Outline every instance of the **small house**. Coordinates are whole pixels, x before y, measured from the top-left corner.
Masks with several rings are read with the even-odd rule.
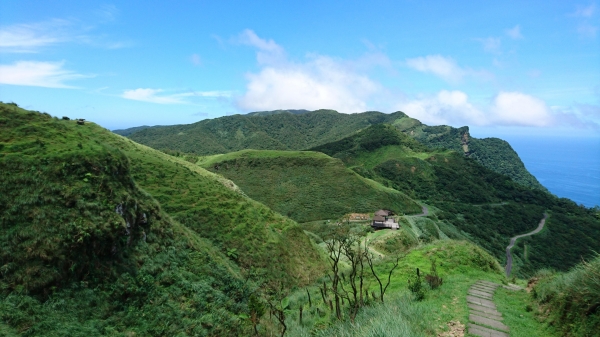
[[[384,210],[380,210],[375,213],[371,226],[375,229],[383,229],[387,228],[394,229],[399,229],[399,225],[394,218],[389,215],[391,215],[391,211]]]

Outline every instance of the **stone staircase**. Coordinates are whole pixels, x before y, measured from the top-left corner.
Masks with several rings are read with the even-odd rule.
[[[493,295],[496,289],[502,285],[496,283],[480,280],[473,284],[471,288],[468,290],[467,301],[470,313],[469,317],[468,332],[472,335],[484,337],[509,337],[509,327],[502,323],[502,314],[498,312],[493,301]],[[504,286],[510,290],[518,290],[522,288],[514,285]]]

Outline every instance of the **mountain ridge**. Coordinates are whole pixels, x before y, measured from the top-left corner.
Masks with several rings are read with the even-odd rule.
[[[236,115],[204,120],[191,124],[151,127],[142,129],[136,132],[130,129],[118,130],[119,133],[127,133],[129,138],[156,149],[204,155],[220,154],[248,149],[265,150],[303,150],[339,140],[374,124],[390,124],[430,148],[449,148],[473,158],[485,166],[499,173],[507,175],[520,184],[546,191],[533,175],[528,172],[518,155],[507,142],[494,138],[477,139],[470,136],[468,127],[455,128],[448,126],[428,126],[400,111],[389,114],[374,111],[352,114],[342,114],[332,110],[303,111],[295,113],[285,109],[267,112],[258,112],[245,115]]]

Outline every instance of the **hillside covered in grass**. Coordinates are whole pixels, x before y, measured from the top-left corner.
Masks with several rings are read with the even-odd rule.
[[[550,267],[564,271],[579,262],[582,257],[589,257],[600,244],[600,221],[595,216],[594,210],[579,206],[567,199],[560,199],[546,192],[536,189],[531,189],[516,183],[506,176],[493,172],[472,159],[454,151],[440,150],[428,150],[403,133],[390,126],[375,125],[339,141],[312,148],[313,151],[319,151],[340,159],[350,168],[365,177],[402,192],[416,200],[421,200],[437,208],[435,216],[439,222],[438,227],[450,226],[457,231],[449,230],[451,238],[469,238],[503,261],[508,238],[535,228],[545,211],[550,215],[547,226],[540,234],[521,240],[514,251],[522,273],[531,274],[539,268]]]
[[[348,213],[354,212],[369,213],[382,208],[392,210],[397,213],[421,213],[421,206],[403,194],[397,191],[365,178],[346,168],[341,161],[318,152],[255,150],[245,150],[221,155],[217,155],[201,158],[198,164],[235,182],[250,197],[265,204],[274,210],[299,222],[305,222],[326,219],[337,219]]]
[[[508,176],[519,184],[542,190],[546,190],[527,170],[518,156],[508,143],[496,138],[477,139],[470,136],[468,127],[455,128],[448,126],[428,126],[400,111],[390,114],[372,111],[354,114],[344,114],[329,110],[308,111],[304,110],[279,110],[260,112],[209,119],[186,125],[139,127],[114,131],[156,149],[203,155],[222,154],[246,149],[267,150],[304,150],[340,140],[372,125],[381,124],[390,124],[425,145],[433,149],[451,149],[474,159],[489,169]]]
[[[75,121],[57,119],[42,113],[20,109],[14,104],[0,104],[0,274],[0,332],[4,335],[177,335],[243,335],[248,328],[248,299],[257,286],[256,281],[279,284],[287,288],[308,283],[323,272],[323,261],[317,249],[295,222],[244,196],[232,182],[189,163],[135,143],[89,122],[79,126]]]

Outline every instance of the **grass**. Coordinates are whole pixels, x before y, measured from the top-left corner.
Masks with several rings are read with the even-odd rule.
[[[497,282],[504,280],[501,269],[495,259],[475,245],[463,241],[441,240],[414,248],[401,258],[398,268],[394,271],[389,289],[386,295],[385,305],[374,301],[359,314],[354,325],[346,318],[342,321],[337,321],[323,301],[318,287],[326,278],[307,288],[311,293],[312,307],[309,307],[306,289],[301,289],[289,296],[289,303],[287,321],[290,336],[404,336],[431,336],[446,330],[450,321],[458,321],[465,325],[468,318],[468,309],[466,301],[466,293],[471,284],[481,279]],[[423,274],[430,271],[432,259],[436,259],[440,276],[445,280],[439,289],[426,291],[425,301],[415,302],[407,289],[407,280],[419,268]],[[376,270],[380,275],[385,273],[391,262],[391,257],[385,257],[377,261]],[[370,291],[377,291],[376,283],[369,276],[367,283]],[[265,329],[269,331],[266,326],[276,331],[278,325],[265,322]],[[299,307],[303,307],[303,323],[299,324]]]
[[[568,336],[591,336],[600,331],[600,256],[596,255],[593,259],[580,263],[567,273],[557,273],[545,270],[538,272],[534,279],[537,283],[533,290],[533,296],[539,304],[537,313],[544,321],[557,327],[562,334]]]
[[[245,150],[223,154],[219,154],[208,156],[201,156],[196,163],[198,165],[206,168],[219,163],[240,158],[245,158],[249,159],[254,158],[305,158],[319,159],[328,158],[328,156],[322,153],[313,151],[289,151],[267,150],[256,150],[249,149]]]
[[[418,213],[420,209],[419,205],[401,193],[365,178],[346,168],[340,160],[331,158],[324,154],[316,152],[264,151],[247,150],[238,152],[213,156],[200,160],[200,165],[233,181],[250,197],[263,203],[278,212],[300,222],[306,222],[324,219],[335,219],[352,212],[369,213],[382,208],[391,209],[398,213]]]
[[[535,305],[529,293],[524,290],[516,291],[509,290],[499,287],[494,294],[494,301],[497,306],[497,310],[503,315],[503,323],[510,327],[510,335],[516,337],[550,337],[559,335],[555,329],[540,323],[531,308]]]
[[[28,336],[101,335],[245,335],[249,328],[247,320],[247,298],[256,285],[242,276],[251,271],[271,281],[280,281],[289,286],[309,283],[323,271],[320,253],[297,224],[247,197],[230,181],[190,163],[135,143],[89,122],[80,126],[74,121],[57,119],[45,114],[24,110],[10,104],[0,104],[0,217],[0,329],[2,333]]]

